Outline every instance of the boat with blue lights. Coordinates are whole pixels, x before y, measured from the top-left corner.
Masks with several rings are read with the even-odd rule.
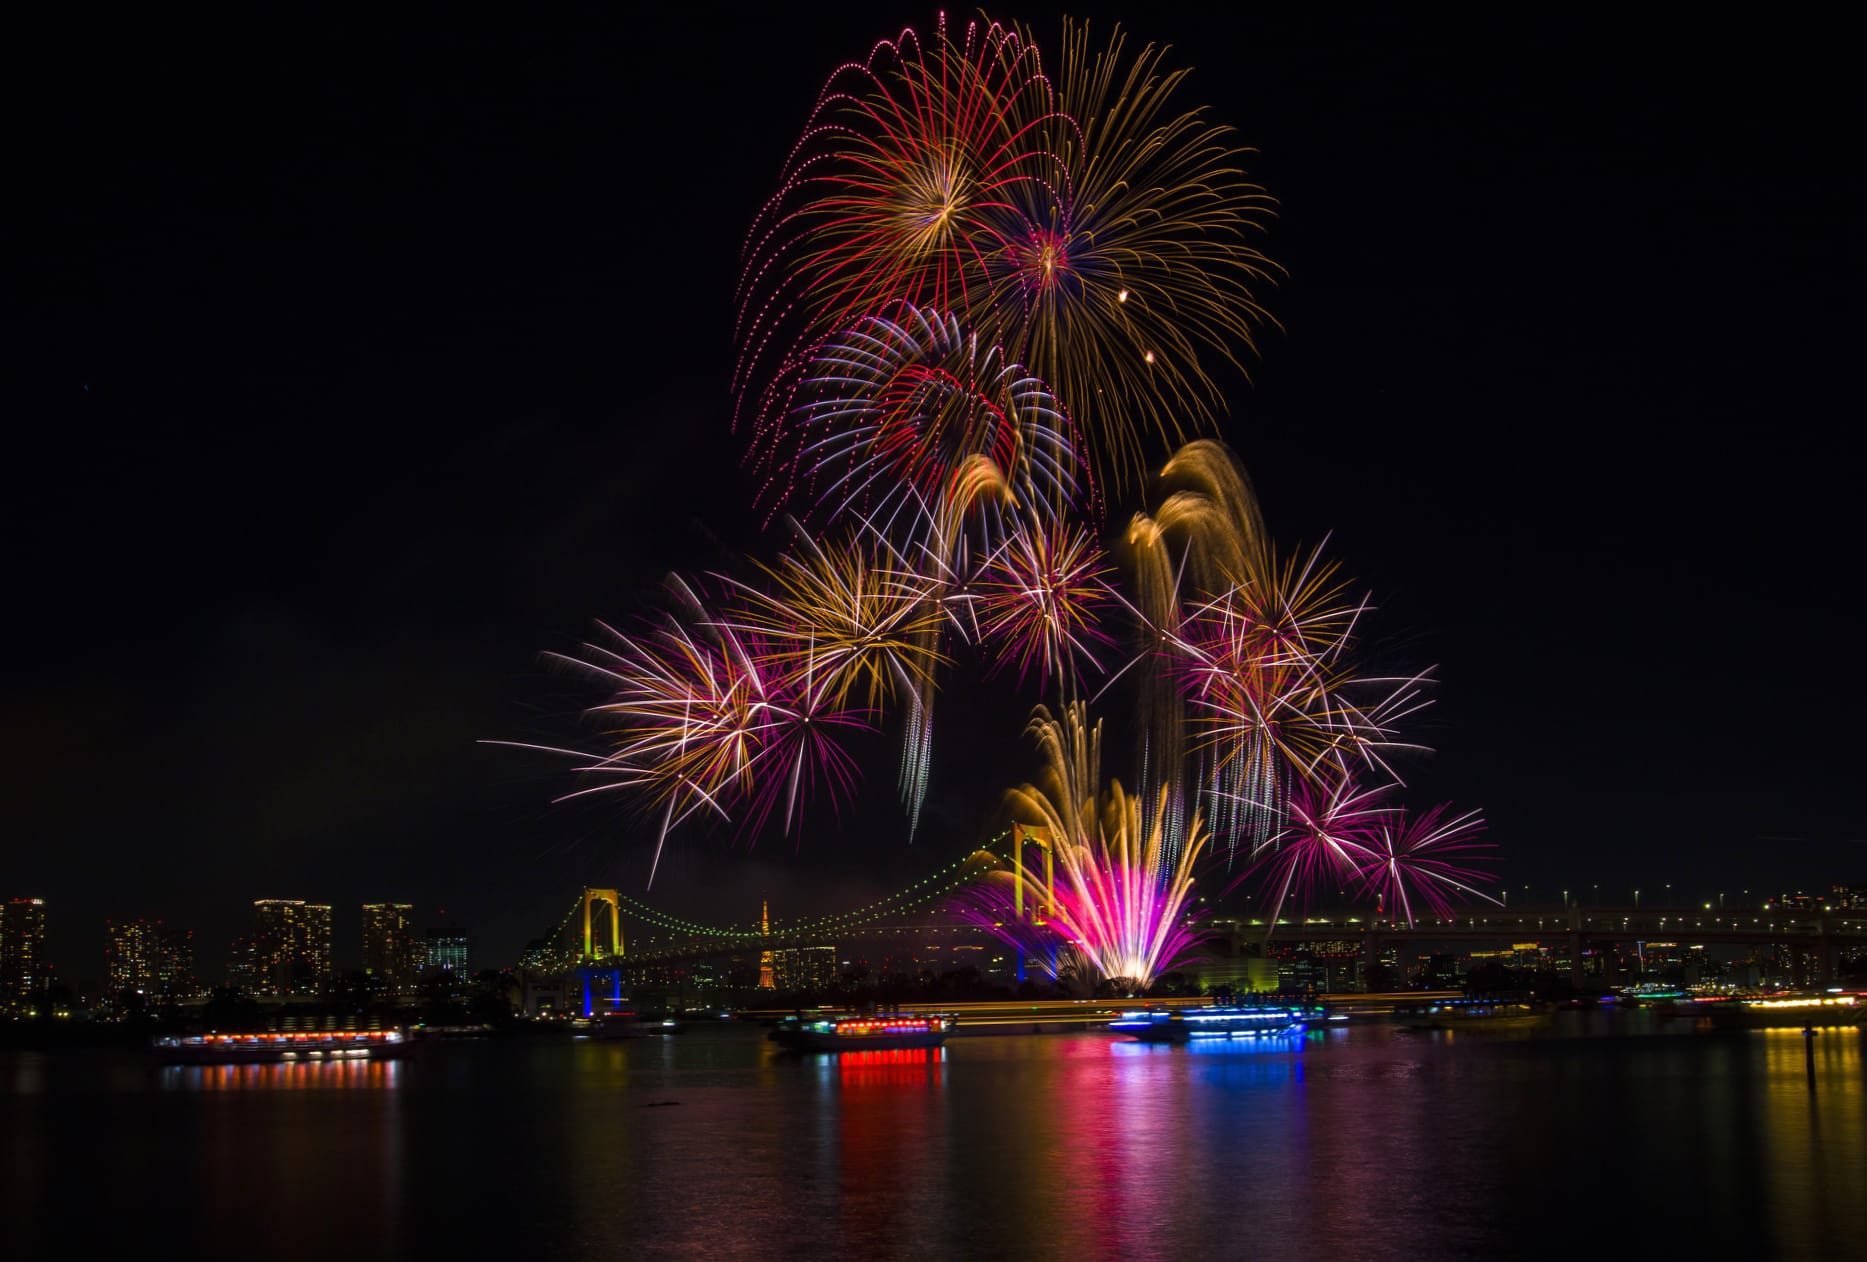
[[[400,1029],[344,1030],[220,1033],[156,1037],[152,1044],[158,1059],[166,1064],[189,1065],[194,1064],[309,1063],[400,1058],[411,1048]]]
[[[788,1048],[801,1051],[833,1052],[887,1049],[920,1049],[941,1047],[958,1022],[954,1014],[898,1014],[834,1017],[788,1017],[779,1022],[768,1037]]]
[[[1209,1039],[1245,1040],[1301,1036],[1306,1031],[1309,1013],[1294,1007],[1249,1006],[1243,1007],[1207,1006],[1174,1010],[1154,1009],[1125,1013],[1109,1024],[1111,1030],[1127,1034],[1139,1041],[1155,1043],[1178,1043]]]

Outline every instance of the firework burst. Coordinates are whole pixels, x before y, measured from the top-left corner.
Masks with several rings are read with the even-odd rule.
[[[1293,897],[1304,907],[1317,895],[1351,889],[1377,855],[1378,839],[1389,814],[1385,804],[1386,786],[1365,790],[1347,780],[1325,786],[1302,782],[1293,787],[1282,810],[1284,825],[1265,847],[1247,875],[1261,875],[1269,903],[1268,919],[1272,932],[1287,901]]]
[[[1097,436],[1096,472],[1115,487],[1131,482],[1151,463],[1144,435],[1149,431],[1170,443],[1183,440],[1187,421],[1201,428],[1223,410],[1223,398],[1208,367],[1225,362],[1242,372],[1237,351],[1253,351],[1255,330],[1272,319],[1256,297],[1280,271],[1254,245],[1272,216],[1273,199],[1247,177],[1243,165],[1250,155],[1230,129],[1181,104],[1179,92],[1190,70],[1167,66],[1167,47],[1150,44],[1133,53],[1118,27],[1104,46],[1091,42],[1088,24],[1064,20],[1058,101],[1027,94],[1016,101],[1025,122],[1066,169],[1069,181],[1026,203],[1024,236],[1009,239],[992,261],[994,313],[1005,341],[1067,399],[1084,430]]]
[[[987,262],[1027,233],[1030,208],[1053,200],[1068,174],[1044,146],[1055,100],[1035,47],[997,23],[973,22],[953,37],[943,16],[930,40],[910,30],[877,45],[864,63],[843,65],[831,76],[784,170],[780,190],[759,213],[747,240],[737,323],[741,354],[733,385],[742,402],[763,395],[762,416],[772,400],[760,380],[769,371],[779,381],[792,350],[898,301],[968,312],[988,297]]]
[[[929,540],[958,538],[969,520],[982,520],[991,539],[1006,510],[1064,512],[1078,503],[1084,482],[1067,418],[1044,384],[965,329],[956,315],[903,305],[890,316],[869,316],[817,349],[781,427],[773,430],[766,498],[775,505],[802,499],[806,515],[825,521],[857,519],[906,549],[925,548]]]
[[[1104,668],[1096,656],[1113,642],[1098,626],[1101,614],[1114,604],[1105,581],[1112,572],[1104,552],[1086,530],[1028,518],[1019,524],[987,562],[975,587],[981,636],[986,643],[1003,646],[1003,654],[987,673],[1015,661],[1021,681],[1034,666],[1038,677],[1064,685],[1075,680],[1080,665],[1100,672]]]
[[[915,572],[890,565],[887,553],[873,546],[871,535],[851,531],[837,544],[822,544],[798,527],[793,548],[771,565],[759,563],[766,585],[722,578],[734,596],[720,627],[727,633],[751,632],[762,649],[760,661],[787,673],[811,668],[824,674],[827,691],[842,706],[859,692],[864,708],[877,709],[890,700],[927,691],[944,661],[933,636],[943,618],[930,585]]]
[[[859,768],[842,743],[853,733],[874,730],[866,712],[847,708],[835,687],[839,662],[827,655],[775,648],[755,631],[716,618],[691,584],[671,578],[675,607],[647,632],[628,636],[602,625],[607,643],[585,643],[581,655],[546,655],[604,686],[609,697],[586,712],[607,746],[601,751],[522,746],[571,758],[588,784],[558,800],[618,792],[632,798],[658,819],[651,883],[669,833],[698,813],[738,824],[750,839],[776,815],[790,833],[806,801],[825,797],[833,808],[854,795]]]
[[[797,547],[774,566],[764,566],[769,589],[728,580],[739,594],[732,625],[754,631],[769,648],[769,660],[792,672],[809,663],[828,676],[826,687],[841,705],[860,689],[870,709],[891,701],[905,702],[906,712],[899,786],[913,829],[925,797],[931,761],[932,728],[931,709],[936,670],[946,661],[940,650],[940,631],[945,616],[934,585],[912,570],[892,567],[884,559],[892,556],[871,531],[852,532],[840,546],[822,546],[799,527]]]
[[[1413,927],[1417,913],[1451,917],[1456,903],[1470,897],[1500,905],[1499,900],[1481,891],[1475,883],[1487,880],[1488,874],[1470,864],[1484,861],[1483,854],[1492,848],[1480,840],[1485,828],[1477,811],[1453,815],[1449,806],[1443,803],[1413,816],[1395,810],[1383,820],[1360,868],[1361,888],[1377,898],[1386,914]]]
[[[1199,935],[1188,914],[1194,869],[1205,848],[1205,833],[1195,816],[1189,840],[1176,860],[1166,861],[1162,812],[1144,813],[1142,803],[1111,782],[1105,792],[1099,782],[1100,724],[1091,725],[1081,704],[1074,704],[1058,719],[1039,706],[1028,728],[1045,753],[1047,767],[1039,785],[1024,785],[1008,795],[1013,813],[1023,821],[1023,832],[1050,852],[1044,865],[1027,864],[1021,852],[1008,860],[1012,881],[1030,890],[1023,903],[1037,910],[1048,938],[1073,953],[1083,975],[1109,979],[1128,991],[1142,991],[1193,947]],[[1018,944],[1032,931],[1029,920],[1017,915],[999,920],[1009,941]],[[1003,881],[985,890],[993,909],[1003,891]]]

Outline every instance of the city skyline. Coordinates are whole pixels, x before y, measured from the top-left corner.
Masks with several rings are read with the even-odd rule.
[[[7,688],[21,835],[37,836],[0,867],[0,896],[44,894],[55,960],[91,958],[90,931],[56,912],[85,898],[103,921],[162,912],[215,954],[252,892],[301,890],[348,910],[387,889],[427,891],[487,935],[489,958],[510,960],[576,884],[642,889],[653,828],[621,813],[549,806],[558,772],[474,742],[568,733],[587,698],[537,665],[538,650],[573,648],[596,616],[627,620],[666,567],[707,567],[758,534],[742,484],[707,453],[730,445],[728,298],[739,242],[824,74],[879,33],[850,13],[827,34],[776,18],[706,42],[712,56],[674,71],[645,49],[694,43],[694,17],[648,17],[606,62],[550,35],[536,77],[449,79],[406,30],[332,79],[314,41],[262,83],[202,67],[200,94],[156,95],[142,124],[121,112],[148,82],[127,45],[71,77],[98,90],[32,168],[70,196],[45,227],[47,320],[28,455],[55,474],[19,502],[23,574],[58,620],[24,629]],[[1319,63],[1307,24],[1184,12],[1150,17],[1140,36],[1175,43],[1203,97],[1262,154],[1257,176],[1283,202],[1266,247],[1286,268],[1252,386],[1232,382],[1228,426],[1281,539],[1333,542],[1375,599],[1385,661],[1440,668],[1421,792],[1485,809],[1507,889],[1607,877],[1630,889],[1713,869],[1755,889],[1857,880],[1863,850],[1846,793],[1853,677],[1785,661],[1776,626],[1842,626],[1843,461],[1826,416],[1858,241],[1817,162],[1826,79],[1753,107],[1724,101],[1713,66],[1648,66],[1660,29],[1635,25],[1619,50],[1535,20],[1376,19]],[[982,689],[955,697],[958,734],[937,751],[928,825],[911,848],[881,765],[849,819],[809,818],[799,840],[687,837],[669,849],[654,895],[678,909],[758,899],[825,910],[951,858],[1032,764],[1003,708]],[[1508,57],[1462,54],[1465,36],[1569,41],[1592,77],[1543,71],[1514,84]],[[170,737],[125,766],[103,716],[118,705],[159,716]],[[419,144],[345,122],[407,105],[424,130]],[[133,157],[142,125],[183,135],[170,166]],[[510,188],[482,189],[481,145],[520,155]],[[261,477],[270,442],[305,434],[292,468]],[[422,172],[337,195],[376,164]],[[677,127],[650,116],[675,94],[698,106]],[[219,113],[220,88],[252,95],[246,122]],[[641,188],[702,189],[671,212]],[[229,313],[277,311],[266,334]],[[717,249],[643,249],[670,236]],[[104,557],[120,591],[91,585]],[[403,101],[404,73],[434,90]]]

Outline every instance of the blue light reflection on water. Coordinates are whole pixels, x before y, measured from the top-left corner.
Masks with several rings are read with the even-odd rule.
[[[1303,1043],[1213,1040],[1184,1047],[1138,1045],[1102,1035],[953,1039],[943,1051],[787,1056],[742,1026],[625,1042],[516,1039],[432,1047],[408,1062],[164,1070],[122,1053],[0,1054],[0,1207],[12,1239],[68,1251],[161,1237],[211,1257],[264,1241],[367,1258],[435,1248],[520,1250],[551,1257],[1207,1257],[1297,1252],[1316,1257],[1549,1256],[1656,1249],[1821,1257],[1831,1241],[1867,1240],[1867,1119],[1859,1032],[1833,1031],[1816,1041],[1816,1091],[1809,1091],[1798,1033],[1695,1034],[1627,1016],[1589,1017],[1534,1036],[1361,1027],[1312,1032]],[[97,1213],[101,1187],[115,1211]]]

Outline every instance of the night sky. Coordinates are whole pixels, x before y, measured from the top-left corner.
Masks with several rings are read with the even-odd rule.
[[[257,896],[333,902],[338,964],[356,966],[359,902],[395,898],[473,929],[478,964],[506,964],[591,882],[642,895],[653,832],[618,807],[548,805],[571,785],[557,762],[477,741],[575,741],[590,692],[539,661],[606,620],[637,618],[668,569],[738,568],[762,538],[729,424],[732,298],[741,241],[829,72],[932,8],[681,5],[533,27],[463,16],[300,18],[255,26],[74,24],[15,33],[7,154],[10,266],[6,575],[2,896],[47,897],[54,959],[76,978],[100,976],[105,917],[154,915],[195,930],[209,981]],[[1413,801],[1482,806],[1500,849],[1500,884],[1552,901],[1559,887],[1733,892],[1867,879],[1861,789],[1857,391],[1861,259],[1856,76],[1833,32],[1806,26],[1627,25],[1626,15],[1271,17],[1171,6],[1079,7],[1198,67],[1184,94],[1259,150],[1252,172],[1282,203],[1265,250],[1288,269],[1251,383],[1232,379],[1224,437],[1244,458],[1280,542],[1321,540],[1374,595],[1372,659],[1404,670],[1438,664],[1437,704],[1413,731],[1441,752],[1409,770]],[[834,910],[886,891],[968,850],[1032,759],[1017,730],[1026,703],[961,680],[942,698],[929,817],[911,847],[893,791],[893,741],[872,740],[865,796],[843,820],[813,814],[799,839],[677,833],[650,898],[716,920]],[[1054,45],[1055,14],[1032,6],[993,14],[1028,21]]]

